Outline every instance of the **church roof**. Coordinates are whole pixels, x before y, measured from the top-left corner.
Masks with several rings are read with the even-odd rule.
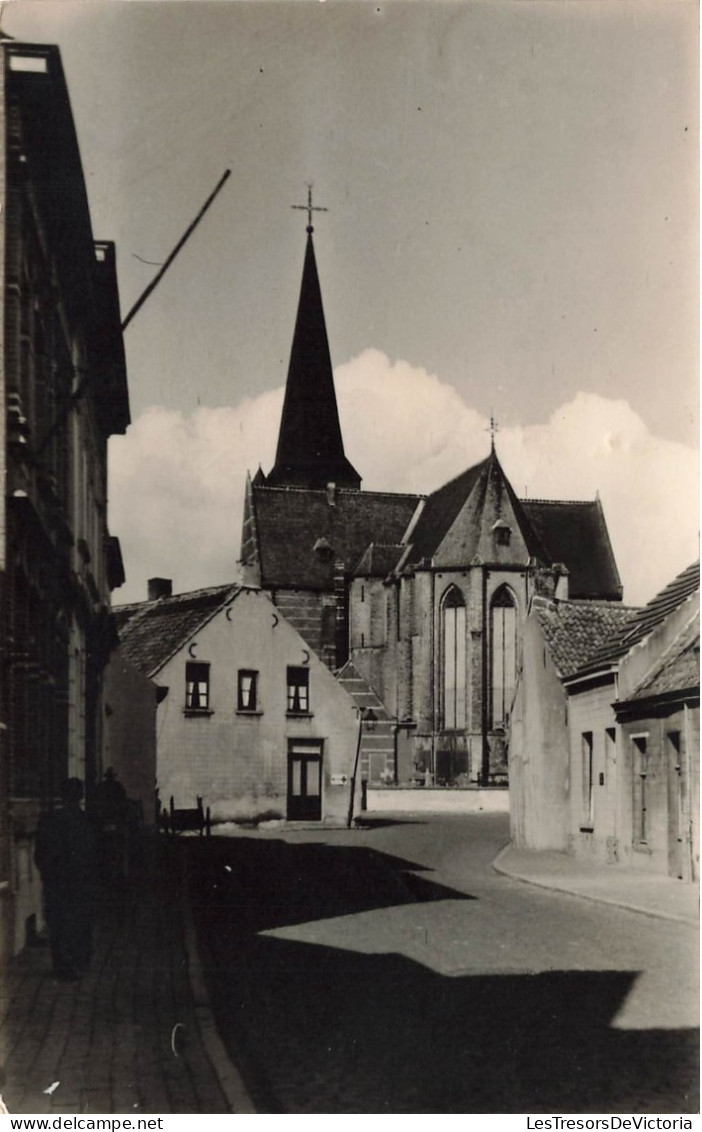
[[[484,533],[483,524],[486,495],[497,486],[506,496],[529,555],[545,562],[549,559],[536,533],[524,515],[523,509],[502,469],[494,449],[487,459],[470,468],[430,495],[407,541],[412,545],[406,562],[415,564],[434,557],[462,511],[470,501],[472,507],[469,523],[471,529],[462,532],[465,560],[469,561],[472,556],[478,553]]]
[[[523,511],[544,547],[551,562],[562,562],[569,570],[569,597],[574,598],[604,598],[617,600],[621,598],[622,588],[602,508],[598,499],[591,501],[530,500],[522,500]]]
[[[487,461],[483,461],[465,471],[434,492],[428,497],[410,537],[412,548],[408,557],[410,561],[415,563],[431,557],[447,533],[461,508],[472,492]]]
[[[386,543],[400,543],[421,498],[415,495],[339,490],[333,492],[267,486],[252,486],[251,493],[260,562],[262,586],[328,590],[333,581],[336,560],[343,562],[345,573],[351,572],[371,543],[380,534]],[[314,546],[322,539],[326,540],[332,553],[322,554]]]
[[[695,562],[684,570],[646,605],[630,617],[620,628],[616,634],[595,651],[586,664],[578,670],[578,676],[614,665],[636,645],[648,636],[672,613],[687,601],[699,590],[700,580],[699,562]]]
[[[116,607],[113,611],[116,619],[121,649],[126,658],[147,676],[154,676],[172,656],[226,604],[234,599],[241,589],[237,584],[227,584],[144,602]]]
[[[632,616],[633,610],[618,603],[590,601],[547,601],[536,599],[534,609],[559,676],[564,677],[569,676],[585,663],[605,638],[609,638]]]
[[[297,316],[292,346],[275,463],[267,478],[270,486],[297,486],[322,489],[330,482],[340,487],[359,489],[361,478],[345,456],[334,386],[333,374],[311,228],[309,227]]]
[[[603,513],[599,500],[583,502],[531,500],[518,500],[493,450],[486,460],[470,468],[429,496],[408,541],[411,545],[407,561],[415,564],[435,557],[444,540],[451,541],[451,529],[461,514],[461,546],[466,563],[485,546],[484,519],[486,502],[491,492],[495,500],[502,493],[517,525],[528,555],[546,566],[561,562],[569,571],[569,591],[571,598],[621,600],[622,589]]]

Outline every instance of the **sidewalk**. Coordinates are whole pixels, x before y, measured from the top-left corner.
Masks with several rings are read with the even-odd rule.
[[[105,899],[96,928],[94,955],[90,973],[78,983],[55,981],[47,944],[30,944],[12,963],[0,991],[0,1093],[9,1113],[98,1114],[244,1113],[254,1111],[239,1076],[225,1054],[214,1025],[197,956],[192,925],[183,895],[177,843],[156,843],[144,879],[134,890]]]
[[[615,865],[609,866],[578,860],[566,853],[524,850],[509,844],[498,856],[492,865],[497,871],[511,878],[545,888],[549,888],[586,899],[614,905],[648,915],[695,925],[699,925],[699,884],[690,884],[671,878],[652,875],[632,868]]]

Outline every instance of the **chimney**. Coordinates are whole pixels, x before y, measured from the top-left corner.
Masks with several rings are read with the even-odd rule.
[[[163,598],[167,598],[172,596],[172,580],[164,578],[155,577],[148,580],[147,584],[148,588],[148,601],[154,601]]]

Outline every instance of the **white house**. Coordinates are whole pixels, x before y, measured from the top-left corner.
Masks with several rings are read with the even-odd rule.
[[[148,601],[116,609],[122,650],[127,659],[155,682],[158,690],[156,775],[161,804],[168,806],[172,797],[177,808],[194,807],[198,795],[211,810],[213,822],[228,820],[255,822],[270,819],[341,823],[347,818],[359,725],[358,712],[350,696],[263,591],[237,585],[224,585],[172,596],[170,582],[153,578]]]

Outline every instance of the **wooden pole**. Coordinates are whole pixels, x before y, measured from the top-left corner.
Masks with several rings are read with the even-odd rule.
[[[349,808],[347,820],[347,828],[351,828],[352,823],[355,797],[355,788],[361,747],[364,711],[363,706],[359,710],[359,724],[357,742],[352,776],[351,781]]]
[[[141,307],[160,281],[208,209],[231,174],[231,170],[227,169],[215,188],[206,201],[154,278],[128,313],[122,323],[121,329],[124,332]]]

